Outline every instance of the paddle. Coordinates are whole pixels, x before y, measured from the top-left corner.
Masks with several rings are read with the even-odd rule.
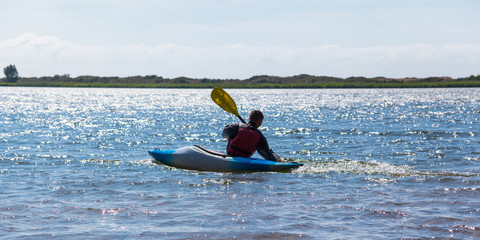
[[[231,98],[229,94],[226,92],[220,87],[216,87],[212,90],[211,95],[211,97],[214,102],[223,109],[227,112],[232,114],[236,116],[244,123],[246,123],[239,114],[237,108],[235,101]]]

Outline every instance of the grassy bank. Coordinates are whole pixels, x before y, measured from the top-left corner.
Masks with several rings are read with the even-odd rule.
[[[4,79],[0,79],[0,86],[19,86],[42,87],[85,87],[108,88],[212,88],[218,86],[225,88],[434,88],[457,87],[480,87],[480,75],[454,79],[447,77],[411,78],[403,78],[399,79],[380,77],[371,78],[359,77],[340,78],[324,76],[315,76],[303,74],[289,77],[267,76],[269,75],[254,76],[248,79],[200,79],[181,77],[170,79],[155,75],[124,77],[109,77],[87,76],[80,76],[72,78],[68,75],[56,75],[52,77],[42,77],[20,78],[14,83],[8,83]]]
[[[440,88],[463,87],[480,87],[480,81],[448,81],[446,82],[406,82],[384,83],[312,83],[293,83],[289,84],[261,83],[244,85],[246,84],[218,83],[217,84],[211,83],[85,83],[63,82],[26,82],[10,83],[0,82],[0,86],[13,86],[36,87],[73,87],[96,88],[212,88],[218,86],[225,88]]]

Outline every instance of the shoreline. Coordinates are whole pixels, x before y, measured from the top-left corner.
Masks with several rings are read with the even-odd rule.
[[[65,82],[22,82],[12,83],[0,82],[0,86],[23,87],[58,87],[101,88],[213,88],[218,86],[223,88],[244,89],[256,88],[265,89],[289,89],[304,88],[309,89],[324,88],[328,89],[329,88],[461,88],[480,87],[480,81],[443,81],[441,82],[399,82],[377,83],[344,83],[340,82],[336,83],[295,83],[287,84],[265,83],[243,84],[215,83],[87,83]]]

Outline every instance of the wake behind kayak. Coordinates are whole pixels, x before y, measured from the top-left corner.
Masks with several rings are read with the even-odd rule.
[[[256,158],[238,157],[232,157],[213,151],[194,145],[196,146],[188,146],[173,150],[157,150],[149,151],[149,153],[156,161],[169,166],[185,169],[205,171],[230,172],[266,172],[270,171],[275,172],[286,172],[304,165],[299,163],[293,162],[287,163],[270,161]]]

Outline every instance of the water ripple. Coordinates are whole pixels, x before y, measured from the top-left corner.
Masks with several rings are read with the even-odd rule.
[[[163,239],[233,239],[315,239],[319,237],[338,239],[421,239],[426,238],[479,239],[480,139],[480,89],[226,89],[236,101],[241,115],[245,118],[252,109],[261,109],[266,117],[261,129],[269,141],[270,147],[287,161],[299,161],[306,165],[290,173],[218,173],[183,170],[156,164],[146,153],[153,148],[170,149],[197,144],[219,151],[225,151],[226,141],[220,137],[222,129],[227,123],[238,122],[235,116],[224,112],[210,100],[210,89],[127,89],[29,88],[0,87],[0,203],[0,238],[12,239],[77,238],[123,239],[128,238]]]

